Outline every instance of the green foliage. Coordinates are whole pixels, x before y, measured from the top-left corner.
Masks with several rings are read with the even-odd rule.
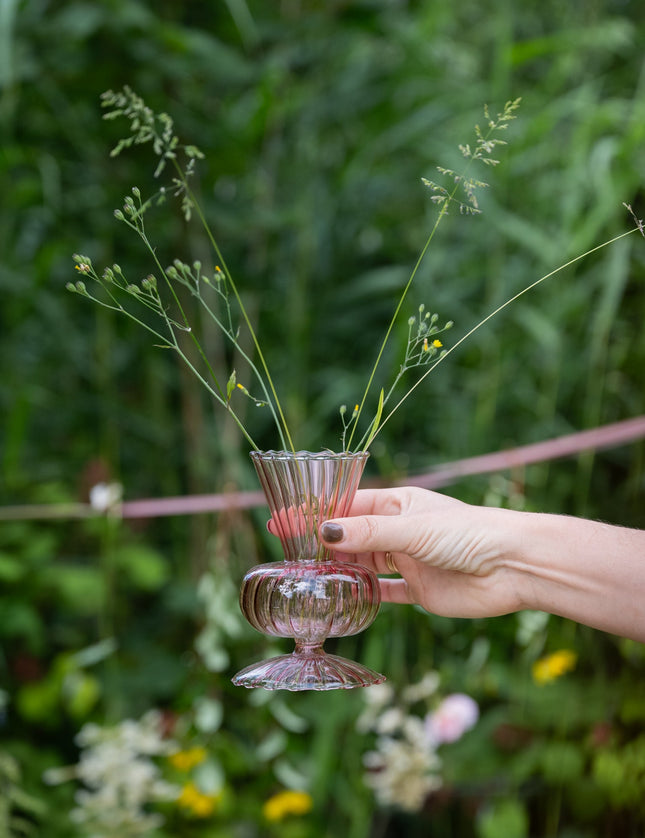
[[[526,838],[528,834],[528,817],[525,809],[521,802],[513,799],[506,799],[496,802],[489,810],[484,812],[478,822],[478,833],[481,838],[497,838],[502,835],[512,838]]]
[[[636,809],[639,813],[643,811],[645,783],[645,737],[642,735],[619,747],[604,749],[597,754],[593,766],[593,775],[598,785],[607,795],[611,805],[618,809]]]
[[[0,4],[0,505],[75,503],[99,482],[122,482],[126,499],[256,487],[240,437],[228,422],[215,425],[210,405],[181,371],[174,353],[158,351],[135,325],[62,292],[67,282],[85,280],[70,269],[69,253],[91,253],[95,264],[122,264],[137,286],[155,270],[110,213],[131,183],[147,196],[158,189],[142,145],[110,158],[123,133],[96,105],[101,91],[132,85],[155,112],[166,112],[205,155],[191,184],[245,290],[244,302],[266,348],[267,364],[286,385],[285,409],[310,447],[326,444],[339,432],[336,405],[360,402],[365,365],[375,360],[392,311],[431,226],[436,165],[458,172],[463,159],[457,145],[469,136],[485,102],[493,114],[521,95],[523,109],[492,156],[504,164],[486,172],[492,187],[475,192],[480,213],[449,212],[401,313],[405,322],[423,305],[456,325],[441,337],[447,351],[483,317],[536,278],[634,223],[622,202],[643,218],[642,174],[645,169],[645,101],[642,95],[644,6],[633,2],[429,2],[234,3],[26,1]],[[64,838],[83,834],[69,816],[79,784],[43,785],[45,770],[78,763],[77,733],[89,720],[107,728],[158,707],[182,748],[206,748],[205,794],[223,777],[221,795],[209,819],[167,802],[158,838],[282,834],[326,836],[523,834],[584,838],[643,834],[642,707],[642,647],[561,623],[512,617],[465,623],[386,606],[368,632],[337,644],[402,687],[436,668],[444,691],[461,690],[477,698],[482,714],[476,728],[441,752],[443,788],[416,814],[378,807],[363,780],[363,756],[373,745],[354,725],[364,706],[361,694],[270,696],[233,690],[228,676],[247,661],[276,650],[241,621],[234,598],[245,568],[276,555],[261,513],[125,522],[103,513],[91,519],[0,522],[0,828],[13,838],[30,833]],[[515,304],[453,352],[374,441],[370,468],[385,480],[440,463],[644,413],[644,255],[638,233],[574,265]],[[465,482],[449,489],[465,499],[591,516],[643,527],[643,447],[635,445]],[[149,209],[161,265],[202,263],[204,276],[215,276],[206,240],[167,204]],[[313,812],[268,824],[261,807],[275,792],[295,786],[313,795]],[[544,652],[571,647],[578,655],[577,669],[540,688],[532,682],[531,665]],[[406,333],[383,354],[384,378],[372,390],[373,409],[405,356]],[[209,357],[230,364],[230,349],[209,321],[198,322]],[[274,438],[266,410],[256,412],[260,447]],[[195,316],[194,297],[182,286],[187,314]],[[239,398],[241,414],[256,411],[253,400]]]
[[[39,817],[44,813],[45,807],[42,801],[24,791],[21,784],[22,779],[20,766],[17,761],[7,752],[0,750],[0,837],[7,838],[14,836],[27,836],[35,834],[34,817]]]

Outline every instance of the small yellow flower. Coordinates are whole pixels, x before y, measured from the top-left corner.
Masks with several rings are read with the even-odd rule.
[[[75,264],[75,269],[84,274],[89,272],[90,271],[90,267],[91,266],[86,263],[80,263],[76,265]]]
[[[213,814],[216,806],[222,794],[206,794],[200,791],[192,781],[183,786],[182,790],[177,800],[178,805],[186,810],[195,817],[202,818],[206,818]]]
[[[266,819],[273,822],[280,821],[291,815],[304,815],[311,811],[313,804],[312,796],[305,792],[301,791],[285,790],[274,795],[267,800],[263,806],[263,814]]]
[[[171,754],[168,759],[173,767],[180,771],[188,771],[205,760],[207,755],[206,750],[202,747],[197,746]]]
[[[541,685],[551,682],[574,668],[577,661],[577,654],[573,651],[564,649],[555,652],[536,661],[532,667],[532,673],[534,681],[538,684]]]
[[[443,345],[441,341],[437,339],[435,339],[432,344],[434,348],[441,348]]]

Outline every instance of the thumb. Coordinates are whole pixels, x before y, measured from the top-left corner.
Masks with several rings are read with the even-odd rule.
[[[358,554],[390,551],[400,553],[413,554],[414,528],[410,517],[394,516],[365,515],[327,521],[320,526],[320,535],[325,544],[337,551]]]

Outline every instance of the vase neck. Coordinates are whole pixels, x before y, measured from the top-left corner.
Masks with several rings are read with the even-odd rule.
[[[368,454],[364,452],[342,454],[301,452],[252,452],[252,458],[271,513],[274,530],[280,539],[287,561],[329,561],[333,553],[319,542],[318,532],[321,523],[331,518],[345,516],[349,510],[360,480]]]

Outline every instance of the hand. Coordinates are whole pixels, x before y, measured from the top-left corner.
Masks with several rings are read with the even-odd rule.
[[[513,583],[513,573],[506,568],[502,536],[510,519],[506,510],[472,506],[434,492],[410,487],[393,489],[358,490],[348,517],[323,523],[320,530],[321,539],[343,560],[357,561],[380,574],[392,574],[386,563],[386,552],[390,552],[401,578],[380,580],[383,601],[419,604],[429,611],[443,616],[474,617],[495,616],[517,610],[523,606]]]

